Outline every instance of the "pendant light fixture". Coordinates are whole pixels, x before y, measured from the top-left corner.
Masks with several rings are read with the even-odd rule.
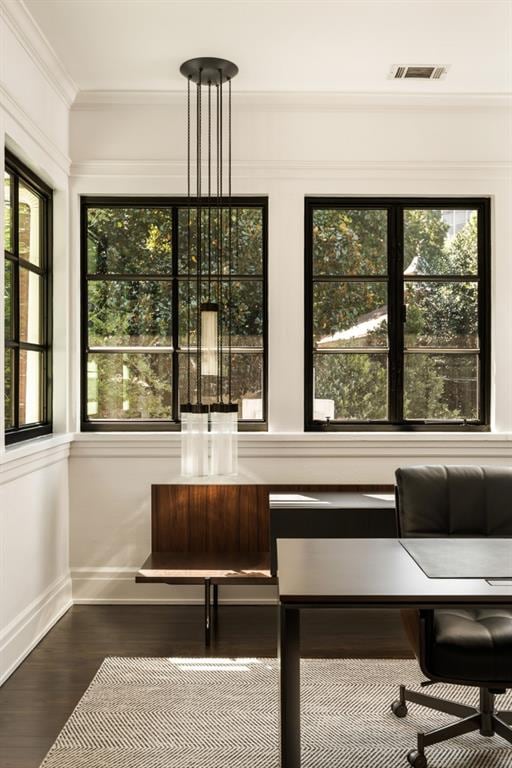
[[[179,70],[187,79],[187,257],[188,275],[186,296],[187,306],[187,403],[181,404],[182,454],[182,474],[186,476],[217,475],[237,474],[237,446],[238,406],[232,402],[232,365],[231,344],[232,322],[232,289],[231,124],[231,80],[239,72],[236,65],[224,59],[201,57],[184,62]],[[195,122],[195,194],[192,194],[192,122]],[[208,406],[203,400],[204,390],[215,393],[216,401]],[[203,123],[206,123],[207,147],[205,164],[203,160]],[[224,164],[227,168],[227,201],[223,195]],[[195,88],[195,115],[193,120],[191,105],[193,84]],[[225,128],[224,103],[227,84],[227,132]],[[203,164],[206,168],[206,193],[203,197]],[[215,155],[212,151],[212,126],[215,131]],[[195,289],[192,284],[192,270],[195,263]],[[195,356],[191,343],[195,334]],[[215,191],[211,186],[215,174]],[[227,159],[223,152],[227,144]],[[212,160],[216,166],[212,174]],[[207,97],[204,105],[203,92]]]

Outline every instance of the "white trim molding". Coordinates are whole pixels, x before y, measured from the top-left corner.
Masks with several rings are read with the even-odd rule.
[[[69,609],[72,605],[71,579],[68,572],[60,577],[15,617],[0,633],[0,658],[2,662],[0,670],[0,686],[9,677],[54,625]]]
[[[240,458],[245,459],[279,459],[372,458],[435,457],[439,461],[455,457],[498,459],[512,462],[512,433],[470,433],[462,435],[458,433],[371,433],[353,432],[337,433],[242,433],[238,435]],[[77,433],[71,445],[70,459],[125,458],[180,458],[180,433]]]
[[[46,37],[22,0],[0,0],[0,15],[20,42],[51,86],[67,108],[70,108],[75,99],[78,92],[78,87],[65,68]]]
[[[39,438],[7,448],[4,454],[0,455],[0,485],[14,480],[28,474],[62,461],[67,461],[70,454],[70,443],[72,439],[72,434],[64,434]]]
[[[483,108],[509,108],[512,104],[512,93],[414,93],[403,90],[399,84],[393,84],[397,87],[384,92],[317,92],[237,91],[236,97],[237,109],[256,109],[260,112],[333,112],[369,109],[381,111],[389,108],[404,109],[430,109],[437,107],[453,110]],[[185,91],[90,90],[83,90],[78,93],[72,107],[73,111],[89,111],[141,107],[155,107],[184,106],[186,102]]]
[[[496,179],[511,180],[512,163],[509,159],[484,161],[365,161],[361,160],[349,161],[232,161],[233,179],[259,179],[268,180],[291,179],[313,179],[317,181],[336,179],[400,179],[425,180]],[[157,160],[139,159],[100,160],[96,159],[82,160],[71,164],[71,177],[75,179],[88,178],[133,178],[138,180],[155,179],[177,179],[181,181],[186,178],[186,165],[184,161],[162,158]]]

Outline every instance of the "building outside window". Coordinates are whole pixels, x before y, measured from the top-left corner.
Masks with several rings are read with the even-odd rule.
[[[180,405],[194,399],[196,391],[196,320],[197,298],[196,275],[195,210],[187,208],[186,199],[82,198],[82,429],[87,430],[179,430]],[[227,353],[231,351],[233,401],[238,404],[240,429],[266,429],[267,242],[267,202],[265,198],[234,198],[231,202],[231,235],[235,247],[230,275],[225,263],[221,275],[218,268],[217,222],[212,212],[210,221],[203,221],[203,236],[210,232],[210,249],[203,243],[201,302],[218,300],[220,286],[224,313],[227,318],[227,297],[231,295],[232,317],[230,342],[226,323],[223,335],[224,365],[227,369]],[[217,377],[202,376],[202,401],[210,403],[217,401]],[[223,239],[228,236],[227,222],[230,210],[226,207],[223,211]],[[192,232],[189,252],[189,219]]]
[[[305,429],[486,429],[489,425],[490,294],[489,289],[490,253],[489,203],[488,199],[306,199],[306,302]]]
[[[5,382],[5,440],[7,444],[50,433],[52,429],[51,398],[51,237],[52,191],[36,176],[7,151],[4,174],[4,242]]]

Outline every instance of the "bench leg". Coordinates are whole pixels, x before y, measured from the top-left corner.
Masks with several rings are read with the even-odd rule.
[[[219,585],[214,583],[213,588],[213,603],[215,615],[215,619],[217,619],[218,602],[219,590]]]
[[[205,630],[205,645],[210,647],[211,637],[211,582],[209,578],[206,578],[204,584],[205,589],[204,596],[204,608],[205,620],[204,624]]]

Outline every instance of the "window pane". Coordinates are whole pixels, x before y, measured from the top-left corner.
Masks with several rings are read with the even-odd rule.
[[[478,419],[478,357],[474,354],[420,354],[406,354],[404,364],[404,415],[406,419],[438,419],[442,420],[459,419]]]
[[[19,355],[19,422],[20,426],[36,423],[43,420],[41,396],[42,386],[43,362],[43,354],[39,352],[26,350],[20,350]]]
[[[41,243],[41,217],[42,203],[40,197],[20,181],[19,186],[19,257],[26,260],[36,265],[40,265],[41,259],[40,255]]]
[[[14,329],[13,312],[13,263],[8,260],[6,260],[4,264],[4,318],[5,336],[6,340],[13,340]]]
[[[263,212],[261,208],[248,208],[232,207],[231,212],[231,234],[229,228],[229,208],[222,208],[223,275],[228,273],[228,257],[230,237],[231,237],[232,265],[231,274],[262,275],[263,255]],[[215,210],[203,210],[201,219],[202,263],[202,270],[207,273],[210,264],[212,272],[218,274],[219,268],[219,216]],[[188,274],[189,225],[189,212],[187,208],[181,208],[178,213],[179,229],[179,274]],[[195,209],[190,209],[190,252],[191,258],[190,273],[195,274],[197,270],[197,219]]]
[[[14,350],[10,349],[5,349],[4,366],[4,370],[5,376],[4,380],[5,388],[4,396],[5,414],[5,428],[8,429],[14,425],[14,393],[13,388],[14,366]]]
[[[407,308],[407,320],[405,326],[405,348],[425,346],[455,348],[478,348],[478,283],[410,282],[405,283],[405,300]]]
[[[357,282],[328,283],[316,282],[313,289],[313,310],[314,318],[313,325],[315,349],[367,347],[386,347],[388,343],[387,326],[387,283]]]
[[[318,209],[313,212],[313,270],[315,274],[366,275],[376,274],[385,275],[387,271],[387,210],[346,210]]]
[[[171,313],[171,283],[164,281],[88,281],[88,321],[90,346],[172,346]]]
[[[231,287],[231,304],[232,308],[231,323],[232,347],[263,347],[263,287],[261,281],[243,281],[233,280]],[[188,341],[187,335],[189,307],[190,311],[191,344],[196,344],[197,310],[197,287],[195,282],[182,280],[180,284],[180,346],[186,348]],[[222,281],[223,333],[223,344],[227,347],[229,334],[229,281]],[[210,293],[208,289],[208,282],[202,283],[202,302],[207,302],[210,294],[210,300],[220,306],[218,281],[211,281]]]
[[[91,420],[123,420],[127,419],[142,420],[171,419],[171,387],[172,357],[168,354],[93,353],[88,355],[87,368],[87,405],[88,415]]]
[[[388,415],[387,396],[387,354],[378,354],[331,353],[314,355],[314,411],[318,414],[318,418],[327,417],[337,420],[377,420],[386,419]]]
[[[404,211],[404,274],[409,275],[477,274],[477,255],[478,250],[477,233],[477,212],[473,210],[460,210],[410,209]]]
[[[231,388],[232,402],[237,403],[239,407],[239,420],[263,420],[263,355],[259,353],[232,353],[232,367]],[[207,404],[219,402],[218,381],[216,377],[203,377],[202,384],[202,400]],[[179,358],[180,370],[180,402],[185,403],[189,401],[188,390],[188,356],[183,352]],[[196,391],[196,358],[193,353],[190,359],[190,386],[191,400],[195,401]],[[229,390],[228,367],[228,356],[226,352],[223,367],[224,371],[223,384],[222,388],[226,401]]]
[[[164,274],[170,272],[172,265],[172,214],[170,209],[154,208],[89,208],[87,215],[87,257],[89,273],[109,273],[128,274],[133,273]]]
[[[13,236],[12,229],[13,225],[12,198],[12,178],[10,174],[4,171],[4,249],[9,252],[13,252]]]
[[[19,274],[19,307],[20,339],[22,341],[37,344],[43,342],[42,333],[40,311],[42,280],[37,274],[29,270],[20,267]]]

